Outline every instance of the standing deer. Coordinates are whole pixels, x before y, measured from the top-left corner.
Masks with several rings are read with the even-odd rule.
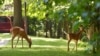
[[[29,46],[29,48],[31,48],[32,42],[30,38],[28,38],[27,34],[23,28],[16,26],[14,28],[13,26],[10,30],[12,37],[12,41],[11,39],[12,43],[11,41],[12,45],[12,49],[13,47],[13,41],[17,35],[18,37],[18,38],[17,42],[15,46],[15,48],[19,40],[19,38],[22,38],[22,48],[23,46],[23,38],[28,42]]]
[[[70,42],[73,40],[75,40],[75,47],[77,52],[77,45],[78,41],[80,38],[83,31],[84,31],[82,25],[79,27],[79,32],[77,33],[68,33],[64,31],[64,32],[67,36],[68,40],[68,52],[70,48],[69,47]]]

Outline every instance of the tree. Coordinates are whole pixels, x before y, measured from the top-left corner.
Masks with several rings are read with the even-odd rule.
[[[1,6],[4,2],[4,0],[0,0],[0,4]]]
[[[14,2],[14,15],[13,26],[19,26],[23,28],[24,26],[23,27],[24,23],[23,25],[24,22],[22,18],[22,9],[21,0],[13,0]]]
[[[75,28],[79,23],[77,22],[81,22],[81,24],[83,24],[86,29],[87,33],[86,32],[88,39],[89,37],[90,43],[91,41],[91,45],[93,48],[93,52],[94,52],[100,49],[100,48],[96,48],[99,46],[100,46],[98,43],[99,42],[100,44],[99,40],[100,38],[98,38],[100,35],[97,34],[100,34],[100,22],[99,24],[100,20],[100,12],[99,14],[100,10],[100,1],[98,0],[93,0],[95,1],[91,0],[73,0],[75,1],[70,1],[70,3],[71,3],[69,8],[68,11],[68,18],[73,18],[71,19],[73,20],[69,19],[74,22],[72,24],[74,28],[72,29],[76,29]]]

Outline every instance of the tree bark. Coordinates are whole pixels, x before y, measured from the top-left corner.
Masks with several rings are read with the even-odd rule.
[[[69,33],[69,29],[68,22],[67,20],[64,20],[63,25],[64,23],[63,30],[66,31],[68,33]],[[63,38],[66,39],[66,34],[64,34]]]
[[[21,0],[13,0],[14,2],[14,17],[13,26],[18,26],[24,28],[24,22],[22,18],[22,9]]]

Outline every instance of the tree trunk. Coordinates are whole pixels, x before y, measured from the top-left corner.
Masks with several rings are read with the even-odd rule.
[[[54,21],[53,32],[53,38],[56,38],[57,37],[57,33],[56,35],[57,31],[57,23],[58,22]]]
[[[65,29],[62,29],[68,33],[69,32],[68,21],[66,20],[64,20],[64,24],[63,28]],[[66,39],[66,34],[64,34],[63,38]]]
[[[87,34],[87,36],[90,42],[91,40],[92,44],[92,52],[95,53],[96,51],[96,44],[93,44],[97,41],[93,38],[96,38],[94,37],[93,36],[95,32],[95,28],[93,23],[89,28]]]
[[[63,24],[61,23],[63,23],[61,19],[58,23],[57,28],[57,38],[63,37],[62,36],[62,28]]]
[[[92,24],[92,27],[91,25],[87,31],[87,36],[90,41],[91,39],[91,38],[94,32],[94,26]]]
[[[18,26],[24,28],[24,22],[22,18],[22,9],[21,0],[14,0],[14,15],[13,26]]]

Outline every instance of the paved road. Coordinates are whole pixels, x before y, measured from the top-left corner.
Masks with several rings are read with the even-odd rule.
[[[4,47],[3,46],[7,45],[10,40],[10,38],[6,38],[4,39],[0,39],[0,47]]]

